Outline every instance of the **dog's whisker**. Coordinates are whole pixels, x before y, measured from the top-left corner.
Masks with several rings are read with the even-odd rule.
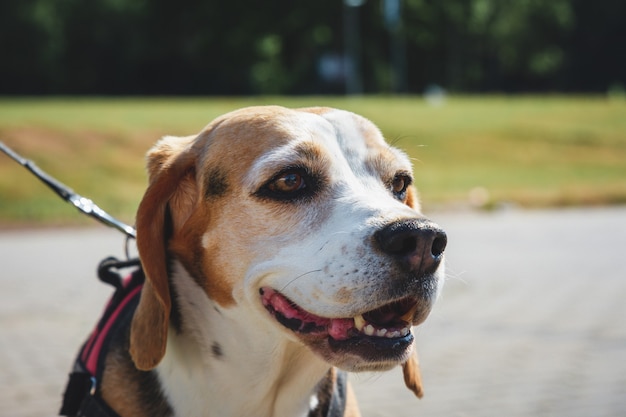
[[[352,373],[349,377],[357,379],[361,382],[374,382],[378,380],[382,377],[382,374],[380,373],[366,372],[368,373]]]
[[[406,134],[404,135],[399,135],[394,138],[395,139],[390,140],[390,144],[393,146],[397,146],[399,142],[405,139],[411,139],[415,140],[417,138],[413,135],[410,135]]]
[[[317,270],[315,270],[309,271],[298,276],[289,281],[288,283],[281,288],[281,292],[285,290],[286,288],[299,279],[307,275],[313,273],[320,272],[323,270],[319,269]]]
[[[317,252],[321,252],[328,243],[330,243],[330,240],[327,240],[318,250]]]
[[[451,280],[459,281],[467,285],[468,283],[463,277],[462,279],[462,275],[465,275],[467,271],[462,271],[458,272],[453,269],[450,265],[449,262],[446,268],[446,272],[445,277],[444,277],[446,281]]]
[[[330,235],[331,237],[342,234],[347,234],[350,232],[344,231],[339,231],[335,232]],[[318,250],[318,252],[321,252],[327,244],[331,242],[331,239],[328,239]]]

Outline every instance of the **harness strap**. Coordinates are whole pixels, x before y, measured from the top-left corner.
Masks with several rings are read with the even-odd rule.
[[[90,338],[85,345],[80,356],[80,360],[84,363],[86,369],[89,374],[96,376],[100,359],[105,355],[102,355],[104,343],[109,335],[112,327],[116,322],[117,319],[125,308],[140,292],[142,286],[137,286],[128,290],[123,298],[118,303],[110,303],[106,310],[111,314],[105,314],[104,320],[92,334]]]
[[[337,370],[336,383],[335,383],[330,401],[329,408],[327,413],[327,417],[343,417],[345,412],[347,393],[347,374],[345,371],[341,371]]]
[[[308,417],[343,417],[345,412],[347,396],[347,373],[336,368],[331,368],[318,388],[318,402],[316,406],[309,411]]]
[[[102,401],[100,397],[98,397],[91,395],[87,395],[84,399],[78,412],[77,417],[119,417],[119,415]]]
[[[119,318],[134,308],[138,300],[144,279],[139,260],[134,260],[122,262],[107,257],[99,266],[98,274],[101,280],[114,286],[116,290],[106,307],[103,315],[90,336],[81,349],[68,382],[63,398],[62,406],[59,414],[65,416],[92,417],[119,417],[116,413],[103,402],[99,394],[99,383],[101,379],[109,342]],[[127,279],[122,279],[118,270],[129,267],[138,267]]]
[[[80,410],[85,399],[91,396],[90,392],[95,384],[95,379],[91,375],[84,371],[79,370],[75,370],[69,375],[69,379],[63,398],[62,407],[59,414],[65,416],[75,416]]]

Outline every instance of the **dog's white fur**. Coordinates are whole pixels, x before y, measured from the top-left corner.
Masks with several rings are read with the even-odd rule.
[[[184,308],[189,321],[204,325],[189,329],[194,333],[188,336],[169,332],[166,354],[157,369],[167,397],[179,416],[194,416],[203,415],[201,410],[211,410],[207,415],[224,416],[295,416],[306,415],[314,387],[328,370],[328,365],[318,358],[308,355],[258,317],[262,313],[243,308],[225,312],[225,318],[215,314],[214,305],[183,270],[177,269],[177,286],[181,297],[189,297],[195,307]],[[214,339],[216,334],[227,357],[223,360],[215,360],[210,346],[206,346],[206,341]]]
[[[396,272],[392,261],[373,246],[372,235],[387,224],[405,219],[421,217],[414,188],[403,202],[393,197],[388,184],[396,172],[412,173],[411,163],[403,153],[387,145],[379,131],[369,121],[346,111],[327,109],[289,110],[277,107],[246,109],[220,117],[196,137],[163,139],[149,154],[151,183],[138,214],[138,245],[148,280],[131,329],[131,354],[138,368],[156,370],[162,389],[176,416],[232,416],[279,417],[306,416],[311,404],[316,404],[315,388],[333,365],[351,371],[388,369],[401,363],[395,358],[370,360],[356,354],[334,352],[322,343],[316,345],[275,321],[260,301],[259,288],[273,288],[314,315],[332,318],[353,317],[386,303],[386,287]],[[318,195],[302,203],[278,202],[255,195],[277,172],[293,166],[308,166],[325,180]],[[168,325],[171,301],[160,256],[172,256],[171,283],[181,317],[181,330]],[[157,224],[168,206],[172,225],[170,243],[163,249],[155,248],[164,234]],[[433,279],[433,302],[443,280],[443,266],[438,267]],[[224,190],[211,190],[210,174],[222,181]],[[347,414],[359,415],[354,404],[350,404]],[[400,361],[410,361],[410,350]]]

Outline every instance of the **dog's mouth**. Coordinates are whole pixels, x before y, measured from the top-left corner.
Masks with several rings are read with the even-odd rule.
[[[348,349],[352,346],[361,349],[367,346],[377,351],[388,348],[403,349],[412,343],[411,327],[419,305],[418,300],[411,297],[392,302],[350,318],[327,318],[318,316],[305,310],[280,293],[272,289],[265,287],[260,289],[262,303],[274,318],[285,327],[300,335],[327,338],[331,346],[338,350]]]

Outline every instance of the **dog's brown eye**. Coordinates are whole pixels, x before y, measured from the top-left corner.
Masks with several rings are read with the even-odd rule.
[[[261,198],[287,202],[302,202],[312,199],[320,190],[324,182],[323,176],[318,175],[306,167],[294,166],[296,167],[287,167],[278,173],[255,192],[256,196]]]
[[[400,176],[396,176],[398,177],[395,177],[392,183],[392,191],[397,194],[402,193],[405,189],[406,188],[405,183],[405,178]]]
[[[410,176],[406,174],[397,174],[394,178],[391,183],[391,188],[393,193],[396,197],[400,199],[404,199],[407,188],[411,185],[412,180]]]
[[[268,186],[269,190],[273,192],[286,194],[295,192],[301,190],[306,187],[306,183],[303,177],[300,173],[296,172],[287,172],[272,181]]]

